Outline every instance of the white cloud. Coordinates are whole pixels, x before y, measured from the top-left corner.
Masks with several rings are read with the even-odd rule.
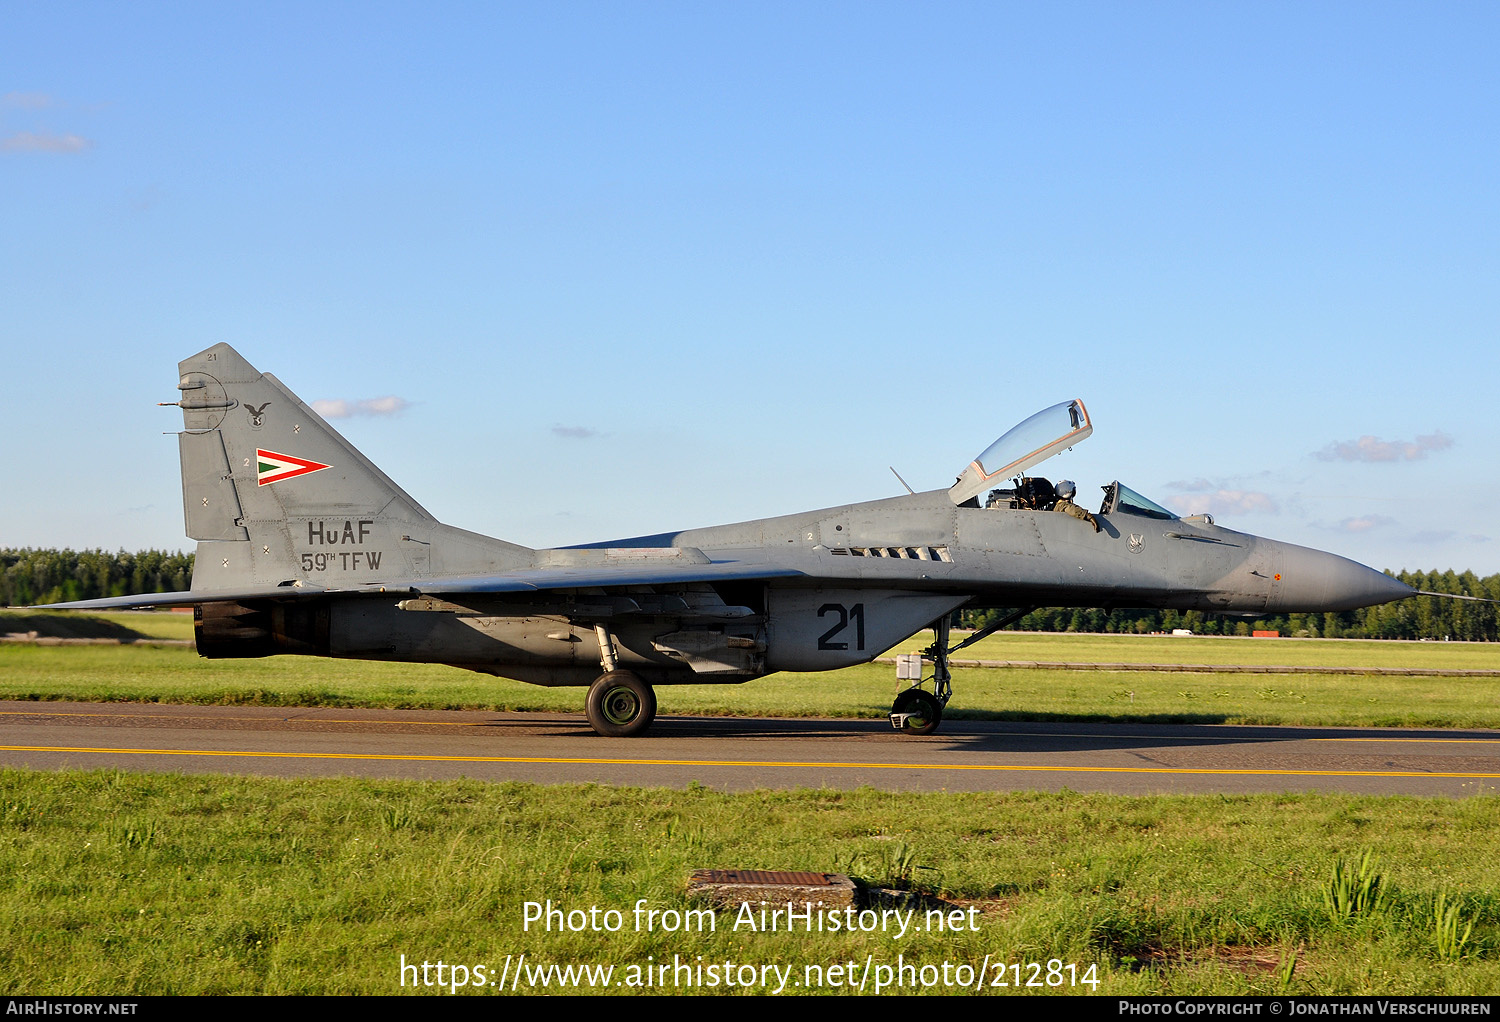
[[[356,414],[373,415],[377,416],[394,415],[404,411],[411,403],[405,399],[391,394],[385,396],[363,400],[356,403]]]
[[[1218,485],[1204,478],[1200,477],[1192,480],[1181,480],[1168,483],[1167,486],[1172,489],[1185,492],[1199,492],[1210,491],[1220,488]]]
[[[1276,514],[1279,510],[1274,500],[1265,492],[1222,489],[1211,492],[1184,493],[1170,497],[1166,503],[1187,515],[1209,513],[1215,514],[1252,513]]]
[[[7,137],[0,144],[0,150],[8,152],[75,153],[84,152],[95,144],[90,140],[75,134],[56,135],[48,132],[34,132],[22,131]]]
[[[1384,441],[1369,435],[1362,436],[1358,440],[1332,443],[1314,455],[1321,460],[1330,461],[1375,462],[1413,461],[1424,458],[1429,452],[1443,450],[1452,446],[1453,440],[1441,431],[1426,435],[1419,435],[1412,441]]]
[[[0,106],[23,109],[43,109],[63,105],[47,93],[11,91],[0,97]]]
[[[1413,534],[1410,538],[1412,542],[1422,544],[1438,544],[1461,540],[1470,543],[1484,543],[1490,541],[1490,537],[1478,534],[1469,534],[1461,535],[1453,530],[1424,530]]]
[[[601,435],[598,430],[589,427],[579,426],[568,426],[557,424],[552,427],[551,431],[556,436],[571,439],[590,439]]]
[[[1375,514],[1343,519],[1336,528],[1342,531],[1352,533],[1361,533],[1394,524],[1396,520],[1386,516]]]
[[[350,417],[352,413],[350,402],[340,399],[323,399],[312,402],[311,408],[325,419],[341,419]]]
[[[341,399],[324,399],[312,402],[312,408],[325,419],[342,419],[358,416],[390,416],[398,414],[410,406],[411,402],[398,396],[388,395],[382,397],[352,401]]]

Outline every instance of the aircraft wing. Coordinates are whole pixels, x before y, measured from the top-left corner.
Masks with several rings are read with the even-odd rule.
[[[413,595],[520,593],[548,590],[589,589],[728,581],[746,581],[805,576],[800,570],[763,564],[732,561],[682,564],[631,564],[560,566],[482,575],[396,579],[355,587],[326,587],[300,582],[294,585],[258,586],[227,590],[200,590],[126,596],[43,605],[34,609],[69,610],[101,610],[190,605],[208,602],[268,599],[294,600],[336,595],[377,595],[385,593]]]

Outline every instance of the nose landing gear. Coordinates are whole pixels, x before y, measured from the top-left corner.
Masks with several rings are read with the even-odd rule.
[[[984,638],[1038,608],[1026,607],[994,621],[955,646],[949,647],[951,616],[946,615],[933,623],[935,641],[919,655],[907,654],[898,655],[898,681],[911,681],[911,685],[897,694],[890,713],[891,724],[895,730],[910,734],[923,735],[934,732],[941,721],[943,711],[952,695],[951,674],[948,660],[952,654]],[[925,660],[933,663],[932,692],[921,688],[924,682],[922,664]]]
[[[898,680],[912,680],[912,685],[897,694],[890,713],[891,724],[895,730],[917,735],[929,734],[935,731],[941,721],[943,710],[951,696],[951,675],[948,664],[948,642],[951,624],[951,616],[945,615],[933,624],[936,640],[918,657],[908,655],[898,658]],[[934,663],[933,692],[923,689],[922,662],[929,659]]]

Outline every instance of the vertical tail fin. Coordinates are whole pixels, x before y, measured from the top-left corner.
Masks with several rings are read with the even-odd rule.
[[[260,373],[227,344],[218,344],[179,363],[184,432],[179,435],[185,520],[188,535],[199,542],[193,582],[194,591],[305,581],[335,587],[421,579],[440,572],[501,570],[530,562],[532,550],[445,527],[272,375]]]

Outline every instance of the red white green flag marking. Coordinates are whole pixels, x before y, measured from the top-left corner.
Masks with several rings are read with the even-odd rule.
[[[328,468],[328,465],[289,455],[258,449],[256,453],[258,464],[258,485],[266,485]]]

